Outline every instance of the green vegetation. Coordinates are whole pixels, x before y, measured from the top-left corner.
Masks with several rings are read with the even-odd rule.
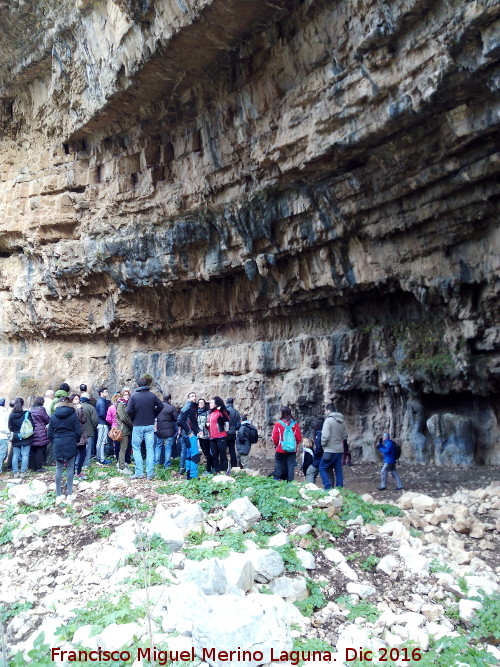
[[[374,555],[370,555],[360,564],[360,568],[364,570],[369,570],[375,568],[380,560],[380,558]]]
[[[119,624],[131,623],[145,616],[144,608],[133,606],[129,596],[122,594],[119,598],[111,599],[107,596],[103,597],[87,602],[85,606],[74,610],[75,616],[69,619],[64,626],[59,626],[56,630],[56,635],[64,641],[71,641],[76,630],[81,626],[92,625],[92,636],[96,635],[110,625],[114,623]]]
[[[335,653],[335,649],[327,643],[317,638],[295,638],[293,641],[293,651],[300,653],[300,652],[317,651]],[[297,664],[299,666],[309,664],[301,659]]]
[[[344,521],[355,519],[357,516],[361,516],[365,523],[371,523],[382,524],[387,516],[402,516],[401,510],[394,505],[384,503],[380,504],[366,502],[356,493],[348,489],[340,489],[344,500],[344,504],[340,513],[340,518]]]
[[[363,617],[370,622],[375,622],[380,617],[381,613],[374,604],[362,601],[357,602],[353,602],[352,598],[348,595],[344,596],[341,596],[336,599],[337,604],[342,608],[348,611],[347,618],[350,622],[359,617]]]
[[[13,541],[13,531],[21,525],[18,521],[8,521],[2,525],[0,529],[0,545],[6,544]]]
[[[29,609],[32,607],[32,603],[27,601],[22,602],[16,602],[8,604],[4,603],[0,604],[0,623],[6,624],[13,618],[20,613]]]
[[[87,520],[89,523],[96,524],[102,523],[103,518],[106,514],[119,513],[130,510],[137,512],[144,512],[150,509],[149,505],[139,500],[125,496],[121,496],[114,494],[98,495],[96,501]]]
[[[430,562],[429,569],[431,573],[434,573],[439,572],[452,573],[453,571],[451,567],[446,564],[444,564],[440,561],[438,559],[434,559]]]
[[[436,379],[448,378],[453,375],[455,368],[454,361],[448,345],[444,337],[445,329],[444,323],[440,321],[433,321],[432,324],[424,320],[401,322],[394,325],[389,333],[389,337],[395,350],[398,346],[403,348],[404,353],[397,365],[402,372],[406,372],[419,376],[431,376]]]
[[[479,600],[483,606],[477,611],[472,620],[473,628],[470,636],[476,640],[483,640],[498,646],[500,638],[500,593],[495,593],[488,595],[483,594]]]
[[[455,667],[460,664],[467,665],[467,667],[484,667],[497,664],[496,659],[487,651],[469,643],[469,638],[465,635],[461,635],[457,637],[445,637],[436,642],[434,646],[426,653],[422,653],[422,658],[418,663],[419,667]]]
[[[294,602],[296,607],[300,610],[303,615],[310,617],[316,610],[324,608],[328,601],[324,595],[322,590],[326,587],[326,583],[322,581],[318,582],[308,578],[307,585],[309,592],[309,597],[304,600]]]

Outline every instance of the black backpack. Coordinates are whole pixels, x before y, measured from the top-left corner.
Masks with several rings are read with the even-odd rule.
[[[256,427],[250,424],[244,424],[248,432],[247,436],[250,443],[251,444],[256,444],[258,440],[259,437],[258,432]]]
[[[395,461],[399,460],[401,456],[402,450],[402,449],[401,445],[393,441],[393,452]]]

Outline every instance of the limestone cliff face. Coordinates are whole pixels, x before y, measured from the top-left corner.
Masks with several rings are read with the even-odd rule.
[[[499,3],[494,1],[250,0],[20,0],[1,4],[5,29],[0,37],[0,271],[2,393],[39,391],[62,380],[110,383],[113,388],[149,372],[158,387],[170,390],[180,402],[192,386],[202,395],[232,395],[267,435],[280,404],[289,402],[307,430],[335,393],[348,421],[352,446],[371,457],[374,436],[389,428],[404,444],[404,456],[420,462],[500,462],[499,434],[500,386],[498,175]]]

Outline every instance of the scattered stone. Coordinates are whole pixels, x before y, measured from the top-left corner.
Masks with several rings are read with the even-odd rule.
[[[261,517],[260,512],[246,496],[244,496],[231,502],[226,509],[226,514],[229,515],[244,532],[248,531]]]
[[[287,600],[289,602],[293,602],[306,599],[309,595],[305,577],[298,577],[294,578],[283,576],[274,580],[269,586],[272,592]]]
[[[281,555],[276,551],[272,549],[256,549],[254,550],[249,550],[247,553],[255,569],[255,581],[262,583],[268,583],[282,574],[284,569],[284,564]]]

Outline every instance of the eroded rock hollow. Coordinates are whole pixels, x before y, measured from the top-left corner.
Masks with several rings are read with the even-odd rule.
[[[498,175],[499,4],[491,0],[393,0],[259,0],[18,0],[2,3],[0,46],[0,279],[2,392],[38,393],[64,379],[74,384],[108,382],[113,389],[147,372],[179,402],[192,386],[202,395],[233,395],[240,410],[249,414],[265,435],[281,404],[289,402],[306,430],[335,393],[348,421],[352,449],[370,458],[374,437],[388,429],[405,445],[403,457],[424,463],[499,463],[500,385]]]

